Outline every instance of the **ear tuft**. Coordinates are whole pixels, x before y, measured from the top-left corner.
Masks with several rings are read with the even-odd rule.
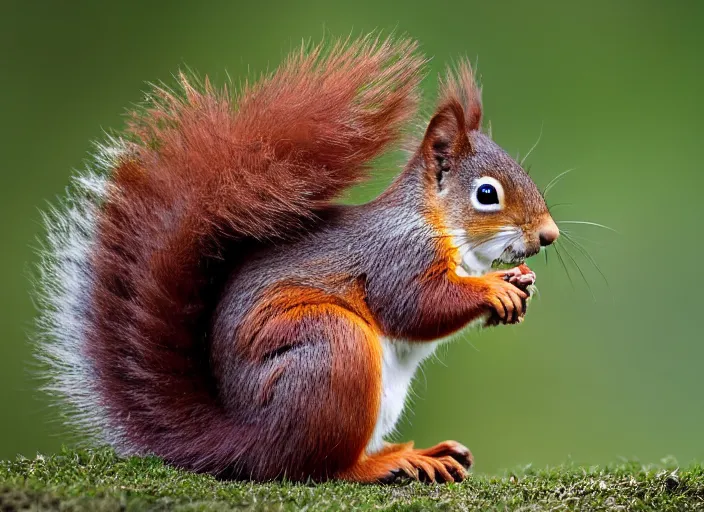
[[[481,126],[482,113],[481,94],[481,89],[477,86],[472,68],[468,61],[464,59],[457,65],[456,69],[449,69],[446,76],[440,83],[440,101],[441,105],[450,102],[456,102],[462,107],[466,129],[469,131],[479,130]]]

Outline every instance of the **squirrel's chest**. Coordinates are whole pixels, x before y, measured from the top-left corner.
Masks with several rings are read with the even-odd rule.
[[[367,446],[367,452],[372,453],[382,448],[385,436],[393,432],[395,426],[403,411],[412,380],[417,369],[421,362],[432,354],[441,341],[413,343],[404,341],[381,338],[382,350],[382,381],[381,400],[379,412],[373,435]]]

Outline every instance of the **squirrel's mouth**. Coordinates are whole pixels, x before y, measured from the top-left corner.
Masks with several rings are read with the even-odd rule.
[[[525,260],[529,257],[535,255],[540,250],[533,250],[528,248],[519,250],[517,250],[512,244],[504,249],[500,256],[492,261],[491,268],[494,269],[505,270],[510,269],[525,263]]]
[[[473,241],[464,230],[456,230],[452,233],[453,237],[453,243],[458,252],[458,273],[463,276],[479,276],[495,270],[507,270],[518,266],[524,263],[526,259],[539,252],[540,246],[528,242],[518,228],[508,227],[501,229],[498,234],[489,240]]]

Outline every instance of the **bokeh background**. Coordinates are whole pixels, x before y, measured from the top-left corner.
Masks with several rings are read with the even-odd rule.
[[[103,129],[123,127],[125,108],[141,100],[146,82],[171,81],[173,73],[186,65],[224,84],[228,72],[236,81],[274,68],[290,49],[304,41],[390,29],[417,38],[432,61],[425,84],[427,105],[431,108],[438,74],[453,59],[465,55],[477,62],[483,83],[486,118],[492,123],[494,138],[512,154],[525,154],[543,134],[528,160],[535,180],[542,187],[562,171],[575,167],[547,196],[559,220],[598,222],[615,228],[619,234],[588,225],[563,224],[589,252],[608,280],[608,286],[581,250],[564,242],[563,254],[573,285],[554,251],[532,263],[539,276],[540,293],[523,325],[467,334],[430,360],[415,384],[414,403],[398,434],[425,446],[450,437],[470,445],[477,460],[477,471],[493,473],[522,464],[541,466],[569,461],[585,464],[606,463],[625,457],[654,463],[670,455],[682,463],[704,459],[704,345],[701,332],[703,269],[702,142],[704,123],[704,3],[699,1],[596,0],[589,2],[537,1],[385,2],[362,0],[353,2],[72,2],[4,1],[0,15],[0,230],[0,458],[55,452],[68,439],[44,397],[36,391],[28,339],[34,313],[27,274],[36,258],[32,248],[42,231],[39,211],[64,190],[72,169],[81,168],[92,141],[103,138]],[[388,169],[354,196],[368,200],[391,179]],[[386,169],[401,156],[395,154],[383,162]],[[585,277],[565,253],[569,249]]]

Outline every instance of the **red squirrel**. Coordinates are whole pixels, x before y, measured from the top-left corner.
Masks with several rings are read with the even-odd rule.
[[[235,479],[388,482],[400,477],[439,482],[462,481],[473,461],[469,449],[449,440],[427,449],[385,442],[401,414],[415,370],[443,339],[472,323],[495,325],[521,322],[535,276],[523,262],[560,235],[540,192],[526,172],[481,130],[482,105],[470,65],[464,61],[441,82],[438,105],[405,168],[379,197],[363,205],[343,205],[337,200],[343,191],[367,178],[371,162],[398,141],[415,114],[425,62],[411,40],[367,38],[293,53],[275,72],[235,93],[180,75],[178,91],[155,86],[144,108],[133,113],[124,133],[100,147],[94,164],[73,182],[66,200],[47,214],[48,236],[41,269],[40,357],[50,365],[48,389],[71,407],[67,418],[95,443],[109,443],[121,454],[153,454],[178,467]],[[497,262],[514,267],[495,271]]]

